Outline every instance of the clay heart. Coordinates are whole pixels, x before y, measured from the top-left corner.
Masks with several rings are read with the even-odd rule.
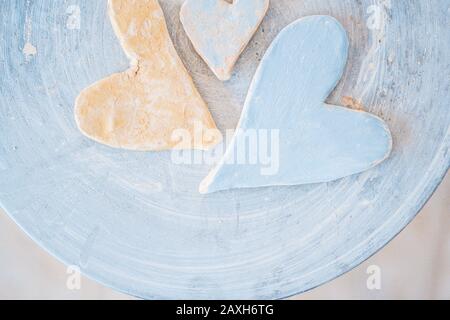
[[[227,150],[224,157],[201,184],[199,192],[206,193],[235,188],[307,184],[331,181],[368,170],[387,158],[392,148],[392,137],[386,124],[380,119],[370,114],[323,103],[340,80],[346,65],[349,43],[345,29],[333,18],[325,16],[313,16],[296,21],[283,30],[270,47],[262,61],[251,86],[237,132]],[[241,159],[255,157],[261,150],[254,149],[255,144],[247,143],[249,139],[265,130],[272,132],[271,151],[272,164],[268,166],[268,161],[264,165],[261,158],[254,163],[241,163],[235,159],[236,154],[240,154]],[[263,144],[259,143],[256,147],[262,148]],[[243,158],[242,149],[246,152]],[[261,139],[267,141],[267,137]]]
[[[253,36],[266,14],[269,6],[269,0],[186,0],[182,6],[180,15],[183,26],[195,49],[208,65],[217,77],[223,81],[230,79],[232,70],[239,57]]]
[[[76,121],[81,131],[90,138],[101,143],[114,147],[136,150],[165,150],[175,148],[183,148],[207,149],[217,144],[221,139],[220,134],[211,136],[211,132],[216,132],[216,126],[205,103],[202,99],[176,51],[170,38],[163,13],[157,0],[109,0],[110,16],[116,33],[126,53],[132,60],[132,67],[124,73],[116,74],[93,85],[82,92],[77,99],[75,110]],[[183,144],[173,134],[180,130],[186,131],[192,139]]]

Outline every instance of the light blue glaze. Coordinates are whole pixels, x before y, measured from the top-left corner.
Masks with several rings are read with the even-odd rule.
[[[67,264],[78,265],[87,276],[124,292],[145,298],[199,299],[250,298],[281,298],[311,289],[348,271],[378,251],[412,220],[440,182],[449,165],[450,125],[448,74],[450,70],[450,21],[448,0],[422,1],[397,0],[387,9],[384,0],[320,0],[308,1],[274,0],[268,15],[236,67],[236,76],[226,83],[218,81],[192,48],[179,22],[180,0],[161,0],[173,40],[221,129],[235,128],[259,59],[281,30],[300,17],[316,14],[328,14],[337,17],[348,31],[351,42],[350,58],[344,78],[328,101],[338,105],[342,96],[351,96],[358,100],[372,113],[382,116],[389,124],[396,145],[390,158],[377,167],[362,174],[323,184],[224,191],[202,196],[196,189],[211,167],[206,165],[181,166],[173,164],[169,153],[142,153],[111,149],[88,140],[79,131],[73,119],[73,103],[80,91],[94,82],[130,66],[110,25],[105,0],[41,1],[2,1],[0,15],[0,205],[37,243]],[[377,29],[367,29],[368,9],[374,5],[383,10],[385,18]],[[36,48],[36,54],[27,56],[22,52],[27,42]],[[80,30],[71,15],[79,11],[68,7],[74,5],[80,8]]]
[[[229,146],[224,158],[201,185],[201,192],[207,193],[235,188],[306,184],[332,181],[370,169],[387,158],[391,151],[392,139],[388,127],[381,119],[369,114],[323,103],[341,78],[347,62],[349,44],[346,32],[339,22],[328,16],[312,16],[296,21],[282,31],[268,50],[259,67],[249,91],[237,133]],[[239,146],[246,145],[245,153],[249,155],[260,151],[249,143],[249,133],[262,130],[279,130],[279,139],[271,141],[278,145],[272,152],[272,161],[278,161],[276,170],[265,173],[264,167],[268,163],[263,163],[258,159],[257,163],[238,163],[236,156],[240,151]]]
[[[195,48],[218,78],[223,81],[228,80],[231,76],[231,71],[240,55],[245,48],[259,26],[267,11],[269,4],[269,0],[235,0],[231,2],[227,0],[185,0],[181,10],[180,17],[187,34],[191,39]]]

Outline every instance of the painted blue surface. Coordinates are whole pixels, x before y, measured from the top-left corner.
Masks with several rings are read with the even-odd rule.
[[[191,39],[194,46],[200,55],[220,80],[225,81],[230,79],[233,67],[242,52],[245,48],[259,26],[266,13],[269,6],[269,0],[237,0],[233,1],[221,0],[185,0],[180,12],[180,19],[187,34]]]
[[[236,188],[306,184],[327,182],[365,171],[379,164],[389,156],[392,148],[392,138],[388,127],[381,119],[370,114],[324,103],[341,78],[347,64],[349,43],[346,31],[338,21],[328,16],[311,16],[299,20],[286,27],[279,35],[268,50],[260,65],[250,88],[236,135],[231,142],[223,159],[202,184],[200,190],[206,193]],[[277,162],[270,171],[265,168],[269,165],[260,158],[253,162],[236,160],[240,153],[245,153],[248,158],[262,150],[262,143],[258,142],[256,147],[249,140],[249,133],[258,133],[262,130],[277,131],[277,137],[270,139],[271,150],[267,154],[272,160]]]
[[[0,16],[0,204],[13,219],[38,243],[67,264],[79,265],[86,275],[121,291],[145,298],[280,298],[313,288],[348,271],[380,249],[411,221],[439,183],[449,166],[450,121],[448,78],[450,62],[448,1],[391,1],[391,8],[376,0],[309,1],[273,0],[268,16],[236,67],[236,76],[228,83],[219,83],[191,48],[178,19],[181,0],[161,0],[175,44],[213,113],[221,129],[235,129],[259,59],[281,30],[293,21],[308,15],[323,14],[335,16],[349,33],[350,44],[349,61],[343,79],[327,102],[338,105],[342,96],[350,96],[362,102],[367,111],[384,118],[391,129],[396,147],[389,159],[369,172],[334,182],[312,185],[228,191],[202,196],[197,193],[197,186],[211,168],[207,165],[181,166],[172,164],[169,153],[137,153],[110,149],[89,141],[80,134],[73,119],[73,102],[80,91],[97,80],[127,68],[128,62],[113,32],[106,11],[106,1],[79,0],[70,2],[45,0],[35,1],[4,1]],[[368,28],[369,10],[375,4],[384,20]],[[78,10],[68,10],[69,4],[80,8],[80,30],[70,17]],[[24,55],[23,50],[27,43],[36,48],[36,54]]]

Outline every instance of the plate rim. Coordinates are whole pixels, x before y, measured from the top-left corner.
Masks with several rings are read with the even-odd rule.
[[[428,202],[442,183],[450,168],[450,155],[448,151],[450,139],[450,126],[443,138],[443,142],[431,162],[432,164],[442,158],[440,162],[444,164],[440,170],[435,170],[430,166],[428,170],[430,177],[425,176],[422,180],[431,181],[421,191],[414,204],[409,206],[406,222],[398,228],[395,232],[385,243],[375,246],[373,251],[366,255],[361,255],[361,258],[347,267],[345,271],[339,272],[333,276],[322,280],[317,284],[309,288],[300,290],[293,292],[287,292],[279,296],[267,297],[248,297],[251,299],[259,299],[282,300],[291,298],[313,290],[338,278],[350,272],[378,253],[395,239],[398,235],[402,233],[417,216]],[[165,300],[172,300],[176,298],[157,296],[151,297],[138,294],[130,289],[123,288],[117,283],[111,279],[109,282],[96,274],[94,271],[85,271],[80,268],[81,274],[86,277],[108,288],[135,298],[146,300],[158,299]],[[66,266],[71,265],[66,259],[55,252],[54,249],[47,245],[44,240],[41,240],[26,229],[14,216],[7,208],[3,201],[0,198],[0,206],[8,217],[35,243],[52,257]],[[191,297],[188,299],[199,300],[199,298]]]

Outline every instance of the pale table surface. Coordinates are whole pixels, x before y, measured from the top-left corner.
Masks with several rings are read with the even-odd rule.
[[[450,174],[445,180],[417,218],[396,238],[376,255],[349,273],[321,287],[299,296],[293,299],[450,299]],[[67,279],[66,267],[35,244],[2,212],[0,218],[0,299],[133,299],[114,291],[86,278],[82,278],[80,290],[69,290],[66,285]],[[381,269],[381,290],[368,290],[366,284],[368,276],[367,268],[374,265]]]

